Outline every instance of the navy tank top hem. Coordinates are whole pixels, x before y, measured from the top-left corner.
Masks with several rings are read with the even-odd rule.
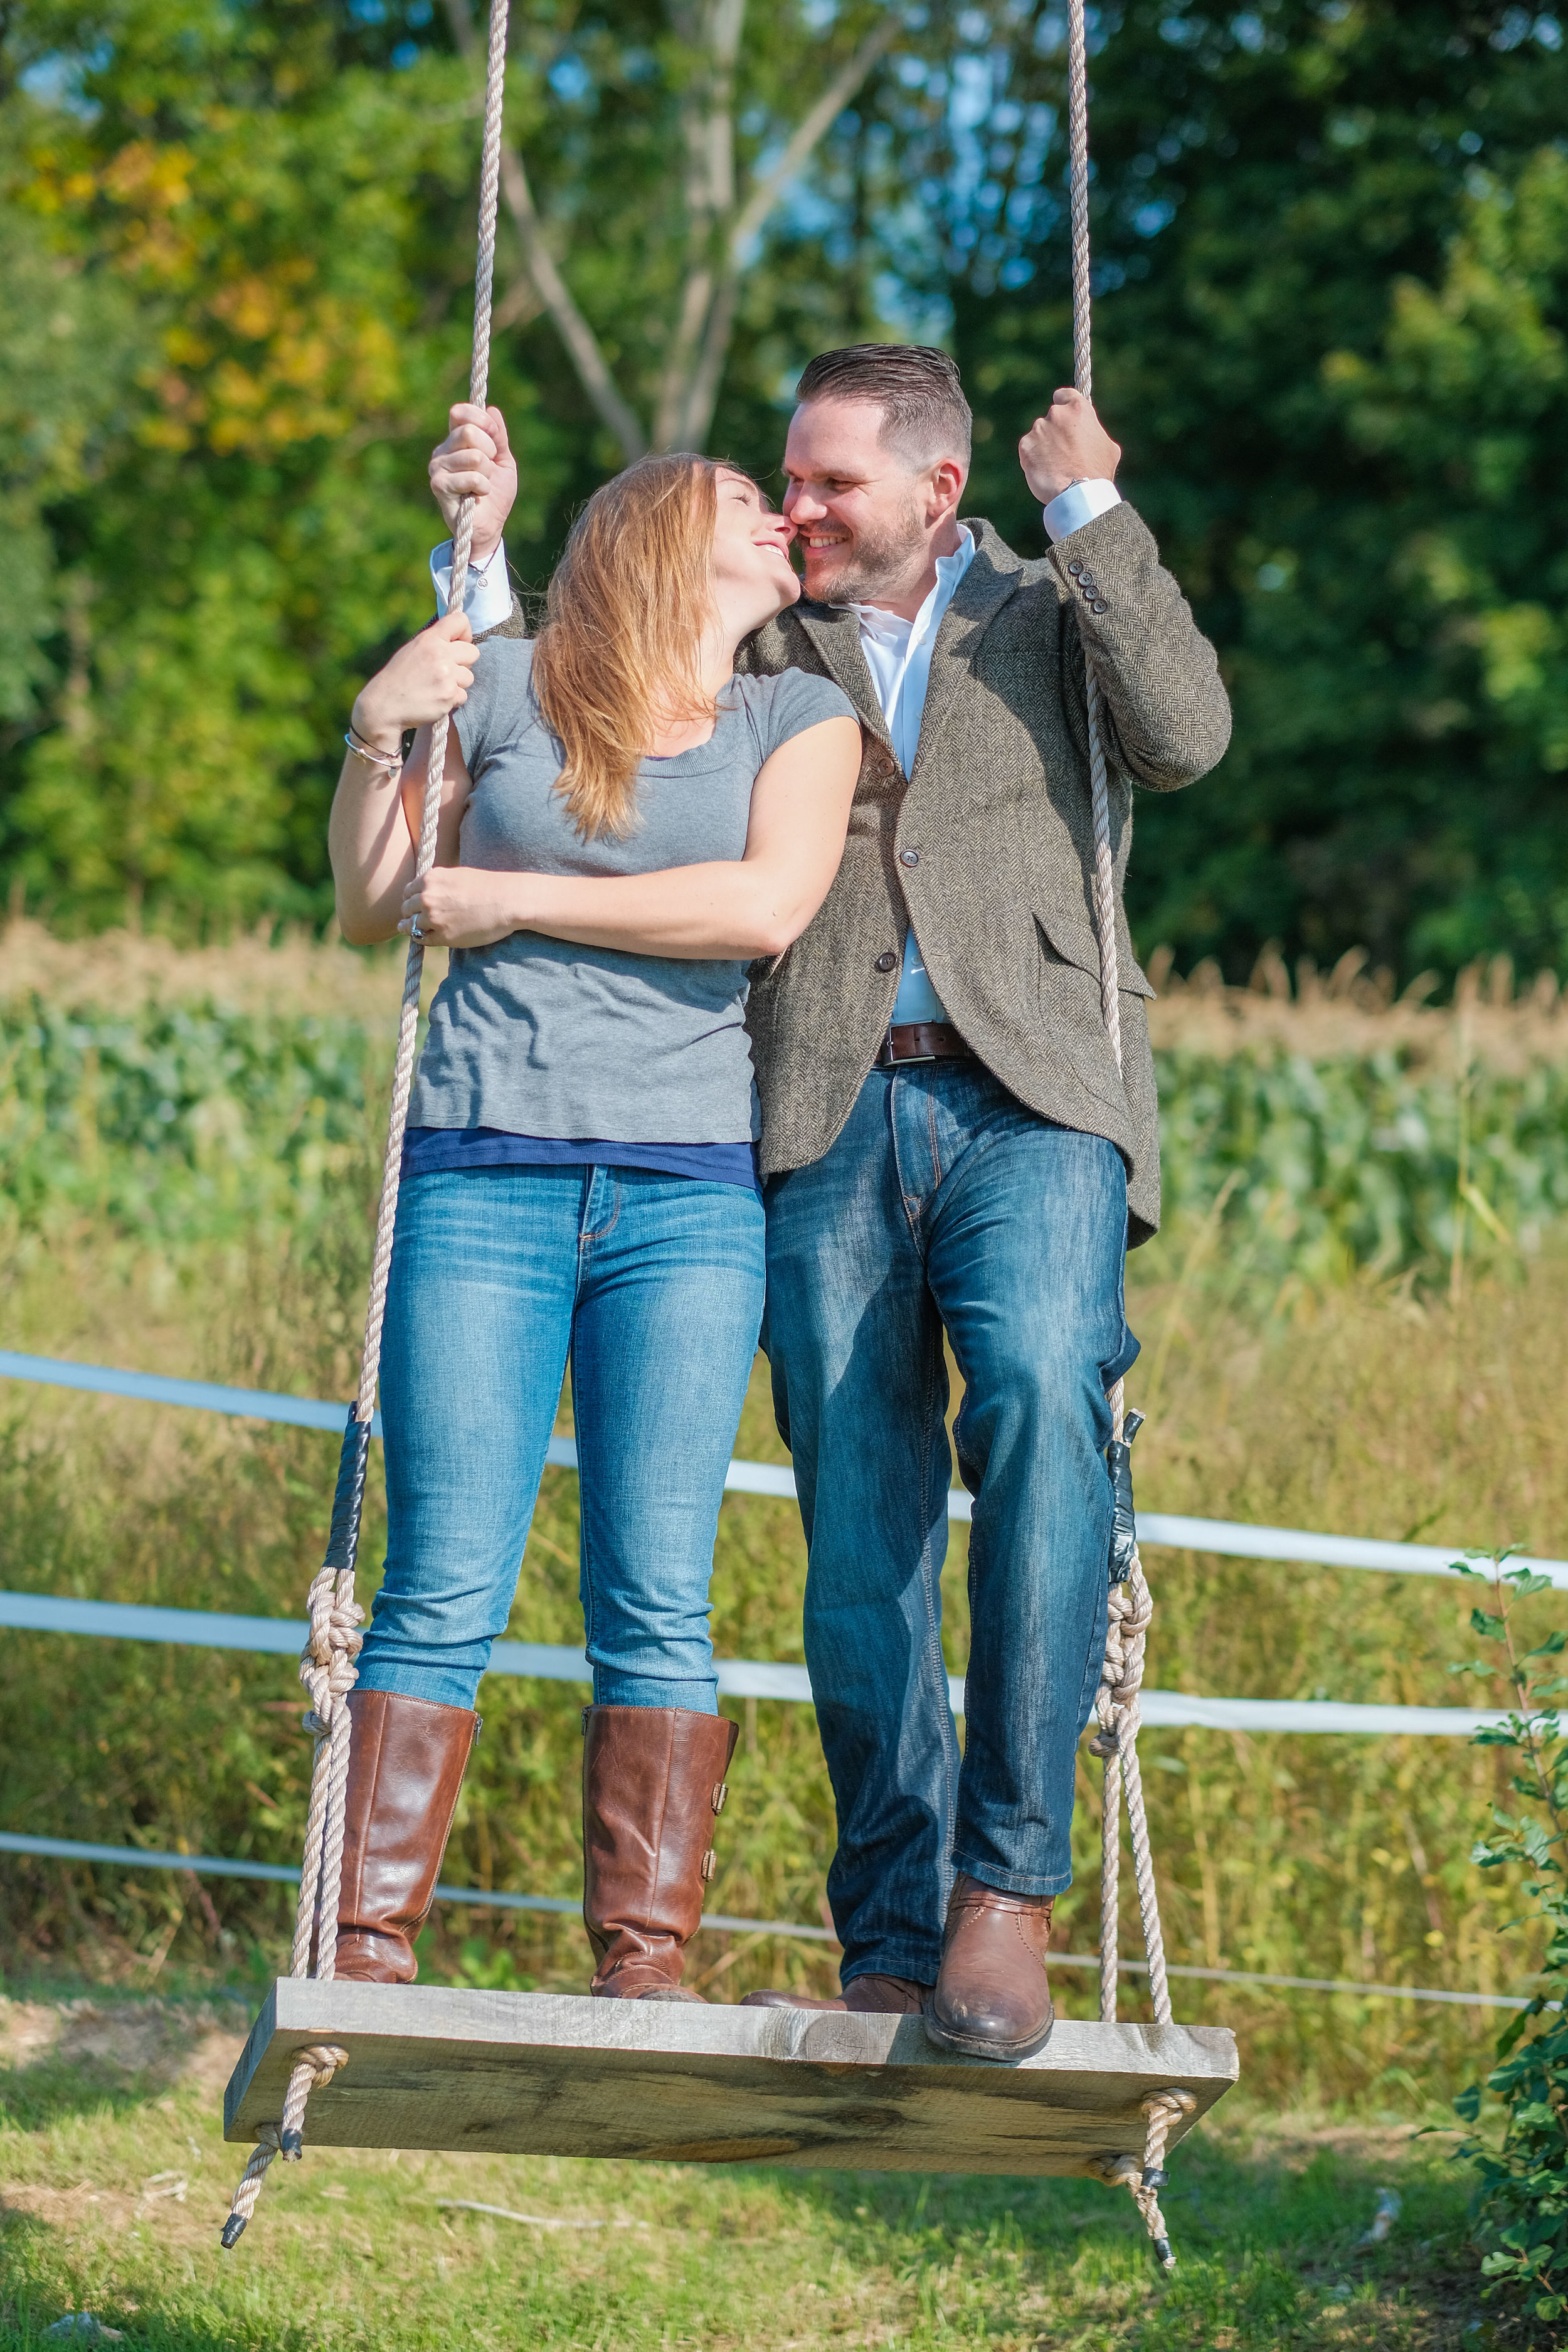
[[[405,1131],[401,1171],[403,1180],[435,1173],[501,1167],[593,1165],[634,1168],[674,1176],[742,1186],[761,1195],[756,1147],[751,1142],[685,1144],[533,1137],[482,1127],[461,1129],[411,1127]]]

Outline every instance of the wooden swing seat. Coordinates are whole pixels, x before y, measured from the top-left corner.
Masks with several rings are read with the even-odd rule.
[[[1107,2159],[1142,2153],[1147,2124],[1139,2103],[1152,2091],[1187,2091],[1194,2110],[1170,2132],[1173,2146],[1238,2077],[1235,2036],[1228,2029],[1059,2021],[1042,2052],[1016,2064],[964,2059],[933,2048],[920,2019],[712,2005],[625,2002],[567,1995],[283,1979],[275,1982],[225,2094],[226,2138],[245,2144],[279,2116],[291,2067],[302,2051],[323,2042],[345,2051],[349,2063],[310,2095],[306,2146],[631,2158],[658,2161],[1026,2175],[1099,2175]]]

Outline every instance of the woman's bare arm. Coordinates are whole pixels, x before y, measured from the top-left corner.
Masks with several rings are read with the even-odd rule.
[[[409,726],[418,730],[401,776],[347,753],[343,761],[330,819],[329,845],[340,927],[350,944],[364,945],[392,938],[398,929],[404,897],[412,877],[430,743],[430,720],[465,702],[477,656],[468,618],[458,614],[447,615],[405,646],[363,689],[355,703],[351,725],[363,740],[387,754],[398,751]],[[455,862],[462,813],[470,785],[455,727],[448,731],[437,856]]]
[[[847,715],[822,721],[783,744],[766,761],[753,786],[744,856],[637,876],[579,878],[446,866],[407,884],[403,904],[405,923],[416,917],[427,940],[454,947],[483,946],[523,929],[590,946],[671,958],[746,960],[780,954],[800,935],[826,896],[841,859],[861,754],[861,730]]]

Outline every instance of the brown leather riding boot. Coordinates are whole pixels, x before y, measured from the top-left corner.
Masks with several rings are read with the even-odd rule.
[[[1027,2057],[1045,2044],[1055,2021],[1046,1966],[1054,1900],[1028,1897],[994,1890],[964,1874],[958,1875],[950,1901],[938,1981],[926,2011],[926,2034],[934,2044],[969,2055],[1012,2061]]]
[[[705,1885],[713,1874],[712,1824],[726,1798],[725,1777],[739,1727],[722,1717],[674,1709],[592,1706],[584,1710],[584,1921],[596,1965],[590,1991],[600,1997],[691,2000],[701,1997],[680,1989],[685,1945],[700,1925]]]
[[[480,1722],[474,1711],[403,1696],[355,1689],[347,1701],[353,1721],[335,1971],[340,1979],[385,1984],[411,1983],[418,1974],[411,1945],[428,1915],[467,1762]]]
[[[838,1998],[816,1998],[776,1990],[757,1990],[743,1996],[740,2005],[764,2008],[786,2008],[863,2014],[922,2014],[932,1990],[931,1986],[885,1974],[868,1972],[850,1979]]]

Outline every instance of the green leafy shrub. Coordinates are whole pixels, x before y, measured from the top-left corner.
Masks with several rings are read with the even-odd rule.
[[[1517,1813],[1494,1806],[1491,1832],[1475,1843],[1471,1859],[1484,1870],[1520,1869],[1527,1911],[1507,1926],[1534,1923],[1545,1932],[1545,1951],[1534,1997],[1499,2037],[1496,2064],[1483,2087],[1505,2110],[1500,2144],[1472,2137],[1460,2149],[1479,2173],[1476,2204],[1487,2244],[1481,2267],[1497,2289],[1511,2288],[1529,2299],[1535,2318],[1556,2323],[1568,2315],[1568,1855],[1563,1817],[1568,1811],[1568,1753],[1561,1729],[1560,1701],[1568,1679],[1556,1672],[1568,1635],[1554,1630],[1528,1650],[1521,1650],[1513,1619],[1521,1602],[1552,1587],[1550,1580],[1524,1570],[1503,1570],[1500,1554],[1492,1568],[1496,1608],[1472,1611],[1472,1630],[1503,1652],[1503,1664],[1473,1660],[1454,1672],[1508,1679],[1514,1702],[1504,1721],[1476,1734],[1476,1744],[1512,1750],[1520,1761],[1508,1784],[1521,1804]],[[1474,2126],[1481,2116],[1482,2086],[1471,2085],[1454,2103],[1461,2119]]]
[[[310,1226],[328,1212],[334,1192],[371,1193],[390,1054],[358,1021],[315,1014],[266,1013],[221,1003],[142,1003],[120,1011],[56,1008],[37,993],[7,1007],[0,1034],[0,1227],[46,1232],[81,1218],[122,1234],[184,1243],[250,1238],[269,1226]]]

